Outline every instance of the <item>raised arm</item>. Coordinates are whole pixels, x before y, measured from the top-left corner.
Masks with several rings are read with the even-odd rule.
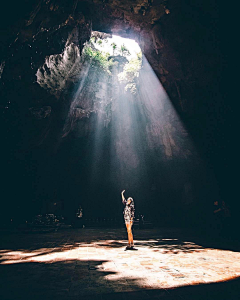
[[[125,204],[126,202],[126,198],[125,200],[124,194],[125,190],[124,189],[121,193],[122,199],[122,203]]]

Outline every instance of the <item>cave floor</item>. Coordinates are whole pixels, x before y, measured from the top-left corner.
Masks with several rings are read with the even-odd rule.
[[[215,299],[239,299],[240,289],[240,250],[232,247],[214,242],[213,239],[200,238],[191,233],[182,230],[172,229],[147,229],[134,231],[135,245],[138,251],[124,251],[126,244],[126,233],[124,229],[88,229],[68,229],[45,233],[1,233],[0,290],[0,296],[1,300],[12,299],[70,299],[123,299],[182,299],[189,300],[202,299],[206,300]]]

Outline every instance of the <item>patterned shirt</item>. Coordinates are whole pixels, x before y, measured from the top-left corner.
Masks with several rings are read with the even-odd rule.
[[[124,206],[124,211],[123,211],[125,222],[128,222],[133,221],[134,217],[134,212],[135,212],[133,199],[130,205],[127,204],[127,200],[125,198],[122,200],[122,204],[123,203],[125,207]]]

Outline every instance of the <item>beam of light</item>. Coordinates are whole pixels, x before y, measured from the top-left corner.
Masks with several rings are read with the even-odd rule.
[[[124,168],[123,164],[118,163],[124,156],[124,149],[128,149],[125,152],[125,164],[129,159],[128,154],[130,150],[132,152],[131,163],[136,166],[138,162],[135,154],[136,152],[134,141],[134,136],[126,131],[127,127],[131,126],[132,120],[131,122],[132,114],[135,113],[128,103],[131,96],[126,97],[124,94],[124,85],[121,85],[118,79],[120,69],[118,67],[113,69],[110,77],[104,76],[99,76],[93,84],[99,88],[99,90],[96,94],[96,117],[94,131],[93,135],[94,139],[90,150],[92,154],[91,161],[91,179],[94,184],[102,180],[103,173],[103,169],[107,170],[104,175],[107,182],[108,174],[113,182],[116,177],[112,174],[117,172],[123,174],[117,170]],[[99,46],[97,43],[93,45],[101,51],[111,52],[113,42],[116,43],[118,48],[124,44],[131,54],[127,56],[128,60],[134,57],[141,51],[139,46],[135,41],[114,36],[106,42],[108,43],[103,42]]]
[[[70,109],[68,120],[65,126],[65,135],[70,132],[76,122],[76,113],[82,105],[85,110],[84,103],[95,101],[92,110],[96,115],[93,131],[93,140],[89,150],[91,154],[91,165],[90,169],[92,183],[96,182],[104,176],[112,182],[118,182],[119,188],[123,186],[128,187],[133,186],[138,187],[144,184],[145,180],[152,171],[150,167],[154,159],[156,162],[176,159],[181,160],[187,159],[196,153],[188,134],[162,86],[144,55],[143,58],[143,66],[139,73],[136,95],[130,93],[125,91],[126,82],[120,82],[118,76],[121,70],[115,69],[109,77],[100,75],[96,68],[94,73],[89,72],[90,62],[85,73],[80,81],[80,85],[72,102]],[[133,57],[140,52],[140,48],[136,42],[132,40],[122,38],[114,35],[112,39],[108,39],[99,44],[95,42],[94,46],[101,51],[111,52],[113,41],[119,47],[124,44],[131,54],[128,59]],[[92,87],[99,89],[92,101],[89,100],[93,97],[91,93]],[[165,169],[165,177],[170,181],[173,176]],[[89,91],[83,91],[88,80]],[[109,116],[107,116],[106,109],[109,104]],[[103,176],[103,169],[106,171]]]
[[[81,114],[84,115],[84,113],[87,109],[87,107],[84,107],[84,103],[81,103],[82,107],[78,107],[78,105],[80,102],[79,97],[80,99],[80,97],[89,74],[90,64],[84,64],[83,68],[84,72],[82,72],[81,77],[79,81],[80,83],[75,94],[71,103],[69,113],[66,121],[64,126],[63,133],[63,137],[66,137],[70,131],[74,128],[76,119],[81,117]],[[77,116],[78,114],[79,116],[79,117]]]
[[[155,160],[155,165],[162,161],[164,162],[174,160],[183,161],[195,156],[197,158],[197,152],[185,128],[159,80],[147,60],[143,55],[143,65],[139,75],[139,83],[137,87],[137,93],[135,96],[128,93],[124,92],[124,87],[119,82],[116,99],[112,116],[111,148],[114,149],[111,156],[112,172],[118,172],[118,176],[117,181],[122,183],[122,186],[134,186],[143,187],[149,174],[154,170],[149,167],[151,161]],[[173,180],[174,176],[170,171],[165,170],[165,177],[174,185]],[[188,177],[186,168],[184,176]]]
[[[90,265],[95,263],[96,272],[94,275],[96,294],[99,286],[105,285],[111,282],[113,290],[118,291],[119,281],[123,281],[132,279],[135,283],[135,287],[153,289],[172,288],[182,286],[226,281],[236,278],[240,276],[240,253],[227,250],[223,250],[203,247],[193,242],[186,241],[180,244],[171,244],[171,242],[176,242],[176,239],[162,239],[136,240],[135,243],[138,251],[125,252],[126,241],[122,240],[103,240],[99,239],[92,242],[66,243],[65,247],[41,248],[32,251],[22,250],[2,250],[2,255],[0,265],[4,265],[34,263],[42,263],[47,264],[61,262],[69,262],[74,261],[85,262],[89,261]],[[127,291],[128,288],[134,289],[133,286],[125,284],[124,287]],[[98,272],[102,273],[98,277]]]
[[[101,100],[95,101],[95,110],[96,114],[95,118],[95,124],[93,134],[94,137],[91,151],[92,153],[91,176],[91,180],[97,182],[101,178],[102,174],[101,175],[102,170],[101,166],[103,157],[106,153],[106,148],[107,140],[106,129],[109,123],[109,119],[110,117],[106,111],[111,105],[112,100],[109,94],[108,81],[107,76],[101,76],[101,78],[96,78],[95,84],[97,84],[99,89],[95,96]]]
[[[187,131],[164,89],[145,56],[142,56],[142,68],[136,76],[137,85],[136,94],[132,94],[126,90],[127,81],[120,81],[118,74],[122,72],[121,63],[115,68],[109,76],[98,71],[96,67],[92,68],[90,61],[86,71],[79,82],[79,86],[70,108],[69,116],[64,129],[64,136],[74,129],[79,119],[89,117],[90,121],[80,123],[78,130],[80,137],[84,126],[88,126],[85,136],[89,137],[86,148],[88,165],[88,172],[90,176],[89,184],[92,190],[102,190],[105,198],[110,186],[113,190],[132,189],[149,191],[152,185],[163,187],[166,198],[173,191],[178,191],[185,195],[184,189],[194,190],[191,176],[197,172],[195,166],[202,162]],[[197,187],[194,196],[189,194],[188,198],[179,200],[190,204],[197,196]],[[125,46],[133,51],[137,51],[136,42],[132,42],[133,47],[125,41]],[[100,49],[106,46],[98,45]],[[116,40],[122,40],[118,36]]]
[[[172,159],[174,156],[179,158],[186,158],[192,155],[195,150],[192,142],[189,137],[186,129],[177,113],[164,89],[145,56],[143,56],[143,67],[140,73],[139,96],[141,103],[142,101],[141,112],[146,121],[147,140],[149,148],[162,149],[162,155],[167,159]]]

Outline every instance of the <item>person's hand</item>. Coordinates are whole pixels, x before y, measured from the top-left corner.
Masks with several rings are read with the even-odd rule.
[[[121,193],[123,194],[125,191],[124,189]]]

